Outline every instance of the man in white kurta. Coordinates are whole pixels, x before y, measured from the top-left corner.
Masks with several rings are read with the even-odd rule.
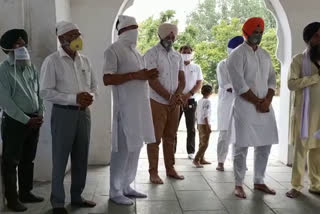
[[[132,17],[120,15],[118,20],[117,27],[119,39],[105,50],[104,81],[104,85],[112,85],[113,97],[113,113],[112,136],[112,150],[110,168],[110,200],[118,204],[128,205],[132,205],[133,201],[128,197],[143,198],[147,196],[134,190],[130,185],[134,180],[136,175],[140,151],[144,142],[154,142],[155,140],[150,103],[148,80],[157,77],[157,70],[146,70],[143,59],[136,49],[137,39],[138,33],[136,20]]]
[[[234,96],[233,89],[227,68],[227,59],[224,59],[218,64],[217,69],[217,78],[219,86],[219,90],[218,95],[219,98],[218,103],[218,113],[217,117],[219,134],[218,141],[217,149],[218,165],[216,169],[219,171],[224,171],[224,163],[226,159],[231,141],[235,140],[231,137],[232,129],[234,128],[232,122],[231,117],[231,113],[232,105],[234,100]],[[242,44],[244,40],[242,36],[237,36],[233,38],[228,42],[228,54],[231,54],[232,50],[233,50],[237,47]]]
[[[247,20],[242,29],[246,41],[235,50],[231,54],[227,62],[227,66],[234,91],[236,95],[232,112],[235,124],[235,136],[234,159],[235,195],[241,198],[247,198],[242,186],[246,170],[246,158],[249,147],[254,147],[254,188],[269,194],[275,194],[275,191],[264,184],[264,180],[267,163],[272,144],[278,143],[278,136],[276,123],[273,109],[271,105],[272,99],[274,95],[276,84],[276,79],[271,60],[270,55],[258,45],[261,41],[264,28],[264,22],[262,18],[255,17]]]

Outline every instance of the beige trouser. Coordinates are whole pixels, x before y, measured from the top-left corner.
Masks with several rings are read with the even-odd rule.
[[[210,132],[207,127],[207,125],[198,124],[199,138],[200,141],[199,145],[199,149],[194,159],[195,162],[200,162],[204,160],[204,155],[206,150],[208,146],[210,136]]]
[[[309,189],[311,190],[320,192],[320,148],[309,149],[304,147],[301,142],[296,142],[294,146],[294,157],[292,171],[292,176],[291,183],[293,188],[299,191],[303,188],[304,181],[305,167],[305,162],[307,156],[308,171],[309,177],[311,184]]]
[[[163,144],[163,152],[165,165],[167,172],[174,169],[174,149],[175,137],[177,132],[179,119],[179,106],[171,106],[159,103],[151,99],[151,105],[155,135],[156,139],[156,143],[148,144],[147,146],[147,150],[149,162],[149,174],[158,174],[159,146],[162,138]]]

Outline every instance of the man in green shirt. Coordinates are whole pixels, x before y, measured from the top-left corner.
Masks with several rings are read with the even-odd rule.
[[[21,203],[33,203],[43,201],[43,198],[34,195],[30,192],[33,188],[33,179],[34,161],[36,153],[39,136],[39,129],[43,122],[43,106],[42,101],[39,96],[39,74],[31,62],[29,54],[25,47],[28,43],[28,34],[22,29],[15,29],[7,31],[1,38],[0,43],[1,48],[9,57],[0,64],[0,107],[3,111],[1,131],[3,145],[2,168],[2,172],[4,188],[4,195],[7,201],[8,208],[14,211],[24,211],[28,209]],[[18,166],[19,195],[17,191],[17,168]]]

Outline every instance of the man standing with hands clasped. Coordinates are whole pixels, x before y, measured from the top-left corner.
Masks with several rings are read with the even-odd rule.
[[[278,144],[278,135],[274,112],[271,103],[275,92],[276,84],[276,78],[271,59],[269,54],[263,49],[259,45],[261,41],[264,30],[264,20],[258,17],[254,17],[247,20],[244,24],[242,30],[245,38],[245,42],[232,52],[227,61],[227,67],[235,94],[235,99],[232,111],[232,115],[234,119],[235,128],[234,162],[235,190],[235,196],[242,198],[247,198],[243,188],[243,183],[246,171],[246,159],[249,146],[254,148],[254,189],[259,190],[268,194],[276,194],[274,190],[270,189],[264,182],[265,173],[272,144]]]
[[[87,168],[91,126],[91,119],[89,106],[91,106],[97,93],[97,84],[94,72],[87,57],[78,52],[82,49],[83,43],[80,31],[76,24],[64,21],[57,23],[57,35],[61,45],[57,51],[46,58],[42,66],[41,73],[41,89],[40,93],[43,99],[53,103],[51,122],[52,144],[52,157],[53,161],[51,203],[53,207],[53,213],[62,214],[68,211],[64,208],[65,196],[63,181],[69,156],[71,156],[71,205],[81,207],[94,207],[96,203],[83,199],[81,196],[86,183]]]

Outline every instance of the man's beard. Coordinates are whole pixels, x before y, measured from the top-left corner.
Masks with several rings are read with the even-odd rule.
[[[316,61],[315,62],[320,60],[320,44],[315,45],[311,46],[310,51],[310,57],[312,61]]]

